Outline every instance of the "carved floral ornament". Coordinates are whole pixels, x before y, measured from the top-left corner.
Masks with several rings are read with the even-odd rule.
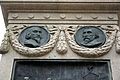
[[[56,45],[56,51],[60,54],[66,54],[64,53],[70,54],[66,52],[68,51],[68,47],[75,53],[79,54],[80,56],[87,57],[98,57],[103,55],[109,52],[112,47],[115,40],[117,34],[118,34],[116,43],[116,47],[117,47],[116,51],[120,53],[120,47],[119,42],[120,44],[120,38],[119,33],[120,35],[119,29],[117,25],[99,25],[101,26],[95,25],[37,25],[37,27],[41,27],[43,29],[47,30],[50,35],[50,38],[48,42],[44,44],[34,48],[25,46],[20,43],[19,38],[20,34],[26,29],[31,26],[35,26],[33,25],[9,25],[10,28],[6,30],[6,32],[2,45],[1,45],[0,50],[1,54],[3,53],[7,53],[9,51],[10,45],[8,44],[11,44],[12,48],[19,53],[25,56],[41,56],[46,54],[53,50]],[[84,27],[91,27],[89,26],[94,27],[99,29],[104,32],[105,37],[105,41],[103,45],[103,42],[102,45],[95,47],[87,47],[83,45],[78,44],[75,39],[75,36],[80,29]],[[70,46],[67,46],[68,45]]]

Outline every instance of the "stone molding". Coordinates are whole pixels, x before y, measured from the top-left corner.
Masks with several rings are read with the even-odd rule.
[[[84,13],[86,12],[82,13],[71,13],[73,12],[69,13],[64,13],[66,12],[62,13],[58,13],[56,12],[52,13],[48,12],[50,13],[45,12],[47,13],[43,12],[39,13],[34,13],[30,12],[32,13],[9,13],[8,20],[96,20],[94,21],[103,20],[101,21],[108,20],[106,21],[114,20],[118,20],[118,16],[114,13],[109,14],[107,13]]]
[[[23,1],[23,0],[22,1],[18,0],[19,1],[15,0],[2,0],[0,1],[1,3],[2,9],[6,25],[7,27],[8,23],[8,16],[7,18],[8,14],[9,16],[8,11],[9,13],[14,12],[19,12],[17,13],[24,12],[28,12],[26,13],[31,12],[53,12],[51,13],[56,12],[69,12],[67,13],[72,12],[76,13],[79,12],[83,12],[92,13],[90,12],[94,13],[92,12],[97,13],[95,12],[99,13],[103,12],[112,13],[116,13],[120,11],[120,7],[119,7],[120,5],[118,0],[101,1],[101,0],[100,1],[96,0],[98,1],[93,0],[92,2],[87,0],[83,1],[85,0],[79,1],[81,0],[74,0],[76,1],[71,0],[65,1],[67,0],[51,0],[53,1],[46,0],[42,1],[44,0],[37,0],[33,1],[33,0],[32,1],[26,0]]]
[[[27,23],[32,24],[32,23],[41,24],[88,24],[92,25],[90,24],[94,25],[92,24],[101,25],[109,25],[107,24],[111,25],[116,24],[117,26],[118,22],[118,18],[117,14],[111,13],[112,14],[105,13],[101,14],[103,13],[84,13],[86,12],[82,13],[78,12],[79,13],[64,13],[66,12],[62,13],[56,13],[58,12],[50,13],[51,12],[47,13],[39,12],[41,13],[9,13],[8,19],[8,23],[11,24],[29,24]]]
[[[97,3],[103,2],[101,3],[108,2],[108,3],[115,2],[120,2],[120,1],[116,0],[73,0],[75,1],[71,0],[66,0],[68,1],[64,0],[51,0],[53,1],[49,0],[21,0],[23,1],[19,0],[0,0],[3,2],[57,2],[55,1],[60,2],[99,2]]]

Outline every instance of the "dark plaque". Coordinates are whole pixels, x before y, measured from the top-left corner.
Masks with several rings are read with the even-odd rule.
[[[40,46],[45,44],[49,41],[50,37],[49,33],[46,29],[41,26],[31,26],[22,31],[19,38],[19,42],[24,46],[32,48],[40,47]]]
[[[30,60],[17,60],[16,62],[15,60],[14,66],[12,78],[12,80],[113,80],[111,79],[110,68],[109,61],[85,61],[73,60],[69,61],[71,60],[48,60],[50,61],[46,60],[35,60],[37,61],[33,60],[32,61]]]
[[[91,26],[87,26],[80,28],[76,33],[74,37],[75,37],[75,40],[78,45],[90,48],[94,48],[102,46],[105,42],[106,41],[106,37],[103,31],[97,27]]]

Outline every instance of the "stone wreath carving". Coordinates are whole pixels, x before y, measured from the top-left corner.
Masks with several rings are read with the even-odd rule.
[[[6,30],[6,33],[4,39],[0,48],[0,54],[7,53],[9,51],[10,45],[10,43],[14,50],[21,54],[25,56],[39,56],[44,55],[48,53],[56,46],[56,50],[59,54],[63,54],[67,53],[68,50],[67,47],[68,44],[72,51],[80,55],[80,56],[87,57],[99,57],[109,52],[112,47],[115,40],[115,37],[117,38],[116,41],[116,50],[118,53],[120,52],[119,41],[120,36],[118,35],[120,34],[119,29],[117,25],[104,25],[98,26],[92,25],[100,29],[105,33],[106,39],[104,43],[105,44],[99,45],[101,46],[94,47],[94,45],[91,49],[87,44],[87,46],[81,45],[78,44],[75,39],[75,35],[78,30],[83,27],[92,26],[90,25],[79,25],[81,26],[75,25],[64,25],[66,26],[57,25],[53,26],[53,25],[42,26],[47,30],[48,30],[50,34],[50,38],[48,42],[46,44],[39,46],[34,47],[36,48],[32,48],[22,45],[19,40],[19,37],[23,30],[24,30],[30,26],[32,25],[19,25],[15,26],[13,25],[9,25],[10,28]],[[117,37],[116,37],[116,33],[117,33]],[[116,32],[118,31],[118,33]]]
[[[67,48],[67,44],[64,31],[65,31],[65,28],[64,28],[60,26],[56,26],[50,25],[43,27],[45,28],[49,31],[50,35],[50,39],[49,42],[48,42],[44,45],[42,45],[38,47],[37,46],[33,48],[29,46],[22,45],[23,43],[21,42],[25,40],[19,41],[19,37],[24,30],[30,26],[28,25],[16,25],[18,26],[11,25],[7,26],[10,27],[10,28],[6,30],[6,35],[5,33],[4,39],[1,45],[0,50],[0,54],[7,53],[9,51],[10,45],[11,43],[11,45],[15,51],[16,51],[21,54],[25,56],[39,56],[49,53],[55,46],[57,44],[56,50],[59,54],[63,54],[67,53],[68,49]],[[23,34],[21,38],[22,40],[23,36]]]
[[[81,56],[86,57],[99,57],[105,54],[110,51],[110,50],[112,47],[115,40],[116,33],[118,30],[118,26],[113,25],[109,25],[95,26],[101,29],[106,35],[106,40],[105,42],[102,46],[98,47],[93,48],[95,47],[91,48],[87,47],[78,45],[75,41],[74,34],[75,36],[76,31],[80,29],[82,27],[88,27],[84,25],[85,26],[69,26],[66,30],[65,32],[67,40],[68,43],[73,52],[77,53],[78,54]]]
[[[24,45],[20,44],[19,37],[19,36],[23,30],[27,28],[29,26],[23,25],[25,26],[20,27],[22,26],[14,26],[9,30],[10,36],[10,41],[11,45],[13,48],[15,50],[19,53],[25,56],[38,56],[45,55],[45,54],[50,52],[54,47],[56,44],[59,34],[59,29],[55,26],[44,26],[46,27],[42,26],[47,29],[48,29],[50,34],[50,38],[48,42],[49,43],[47,43],[44,45],[38,46],[33,48],[31,47],[22,46]]]

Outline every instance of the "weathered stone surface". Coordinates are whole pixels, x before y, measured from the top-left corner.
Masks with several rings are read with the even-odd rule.
[[[63,61],[63,59],[74,60],[72,59],[77,60],[89,61],[93,60],[94,61],[98,60],[99,61],[106,60],[110,61],[109,65],[111,66],[111,73],[113,80],[119,80],[120,78],[119,73],[120,75],[120,55],[116,53],[116,49],[119,54],[119,25],[120,7],[119,0],[83,0],[52,0],[53,1],[47,0],[31,0],[1,0],[2,3],[1,3],[5,21],[6,23],[7,31],[8,31],[4,38],[2,46],[3,46],[0,50],[4,52],[4,53],[7,52],[7,54],[2,54],[2,59],[0,63],[0,80],[11,80],[13,67],[14,59],[21,59],[19,60],[26,59],[33,59],[42,60],[40,59],[46,60],[53,59],[53,61],[56,59]],[[75,42],[74,35],[80,27],[81,26],[100,26],[105,34],[106,38],[105,44],[101,45],[96,48],[88,48],[79,45]],[[38,48],[33,48],[25,47],[20,44],[18,39],[21,32],[28,26],[46,26],[46,28],[45,29],[49,31],[50,35],[50,40],[45,45],[41,46]],[[89,67],[88,70],[92,70],[92,67]],[[28,79],[27,75],[24,79]],[[86,79],[91,76],[88,76],[84,79]],[[116,47],[114,44],[116,41]],[[92,74],[92,76],[97,76],[93,74]],[[91,2],[93,3],[88,3]],[[98,77],[93,77],[96,78]],[[50,79],[49,77],[48,80]]]

